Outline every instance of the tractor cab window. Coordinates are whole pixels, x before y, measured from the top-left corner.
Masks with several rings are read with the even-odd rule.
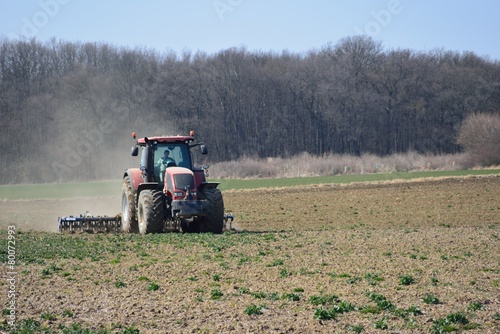
[[[157,177],[159,182],[163,183],[164,174],[167,167],[180,167],[191,168],[191,158],[188,145],[184,143],[173,143],[171,144],[160,144],[156,145],[154,156],[155,166],[155,177]]]
[[[183,143],[181,144],[177,143],[175,144],[158,144],[155,151],[155,161],[158,163],[164,163],[170,167],[171,165],[180,167],[191,168],[191,160],[189,151],[189,147]]]

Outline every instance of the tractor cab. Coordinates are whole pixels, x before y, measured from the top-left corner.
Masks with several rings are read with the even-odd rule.
[[[165,173],[167,168],[172,167],[182,167],[194,172],[204,171],[193,167],[194,166],[191,148],[199,146],[201,154],[207,154],[207,150],[205,145],[201,143],[194,143],[193,131],[190,136],[176,136],[148,137],[137,139],[136,144],[132,149],[132,156],[138,156],[138,146],[142,147],[140,168],[144,182],[154,182],[158,184],[162,189],[165,181]],[[134,132],[133,137],[136,139]]]
[[[174,167],[183,167],[192,170],[192,158],[189,149],[188,145],[184,143],[169,143],[167,144],[158,144],[153,148],[154,174],[154,178],[156,182],[163,184],[164,182],[165,172],[167,168]]]

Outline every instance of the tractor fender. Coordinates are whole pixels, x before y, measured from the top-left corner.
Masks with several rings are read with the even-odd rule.
[[[201,184],[206,182],[205,172],[203,169],[195,168],[194,167],[193,171],[195,179],[195,184],[199,186]]]
[[[136,194],[140,184],[144,183],[144,179],[142,177],[142,171],[138,168],[130,168],[125,171],[123,178],[127,177],[127,176],[131,178],[133,187],[133,190]]]
[[[128,169],[124,176],[125,178],[127,175],[132,179],[133,185],[133,189],[136,196],[136,198],[138,198],[140,193],[142,190],[151,189],[158,189],[158,183],[156,182],[145,182],[143,177],[142,176],[142,171],[138,168],[130,168],[132,169]]]
[[[202,182],[198,187],[199,190],[203,192],[204,189],[217,188],[220,183],[218,182]]]
[[[158,190],[158,183],[154,182],[144,182],[140,184],[139,185],[136,191],[136,202],[138,202],[140,193],[144,190]]]
[[[132,180],[133,186],[133,190],[138,198],[139,194],[142,190],[149,189],[157,189],[158,187],[158,183],[154,182],[145,182],[143,177],[142,176],[142,171],[138,168],[130,168],[125,172],[124,177],[125,177],[129,176]]]
[[[143,177],[142,176],[142,171],[138,168],[129,168],[124,174],[124,178],[126,177],[130,177],[132,181],[133,186],[133,190],[135,198],[135,203],[138,203],[139,196],[141,192],[142,191],[148,189],[158,189],[158,183],[154,182],[145,182]]]

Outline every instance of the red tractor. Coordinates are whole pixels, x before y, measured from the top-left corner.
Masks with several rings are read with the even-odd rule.
[[[191,149],[198,146],[201,154],[207,154],[207,149],[204,144],[195,142],[194,134],[192,130],[189,136],[167,136],[136,138],[136,134],[132,133],[136,143],[132,149],[131,156],[137,156],[139,152],[139,146],[142,150],[139,168],[130,168],[124,173],[122,191],[122,212],[121,225],[124,232],[138,232],[142,234],[181,230],[185,232],[203,232],[222,233],[225,219],[223,198],[220,191],[217,187],[219,183],[207,182],[206,177],[206,165],[200,168],[194,168]]]

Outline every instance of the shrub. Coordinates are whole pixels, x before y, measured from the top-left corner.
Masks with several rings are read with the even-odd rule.
[[[315,156],[305,152],[297,155],[285,158],[257,158],[243,157],[236,160],[213,163],[210,176],[217,179],[266,178],[279,178],[336,175],[348,174],[381,173],[400,172],[443,169],[442,170],[458,169],[462,167],[459,163],[463,158],[463,154],[449,155],[423,155],[413,152],[380,157],[370,154],[364,154],[360,156],[329,154],[321,156]]]
[[[461,125],[458,135],[458,141],[463,147],[467,155],[466,162],[469,166],[479,165],[482,166],[500,165],[500,115],[483,113],[479,113],[468,116]]]

